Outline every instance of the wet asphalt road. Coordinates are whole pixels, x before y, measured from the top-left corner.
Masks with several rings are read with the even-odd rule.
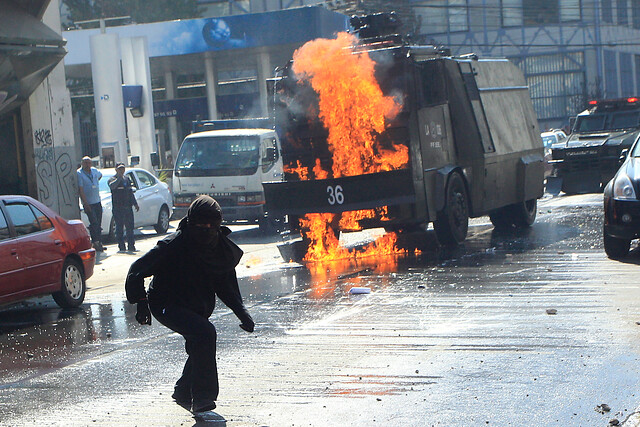
[[[135,324],[133,307],[125,302],[122,285],[94,286],[117,269],[105,259],[81,309],[71,311],[59,310],[49,297],[33,300],[0,310],[0,425],[140,425],[319,426],[423,425],[606,426],[613,417],[623,422],[640,404],[640,288],[638,284],[639,248],[623,262],[607,260],[601,245],[602,195],[545,198],[539,205],[539,218],[530,230],[514,234],[496,233],[486,218],[473,220],[468,240],[455,251],[427,250],[420,255],[372,259],[357,264],[345,262],[317,265],[272,262],[277,255],[274,239],[264,239],[253,229],[241,229],[233,235],[248,254],[238,270],[244,297],[257,324],[256,334],[241,332],[237,321],[221,303],[211,319],[218,329],[218,354],[221,388],[216,415],[221,421],[196,419],[169,399],[185,358],[182,338],[155,323],[149,328]],[[111,257],[123,270],[136,257]],[[353,286],[371,288],[371,294],[350,295]],[[137,246],[150,247],[156,240],[153,236]],[[612,409],[602,414],[595,409],[605,403]]]

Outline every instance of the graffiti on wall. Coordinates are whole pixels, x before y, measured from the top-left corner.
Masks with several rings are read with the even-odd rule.
[[[73,160],[74,154],[74,147],[54,147],[50,129],[39,129],[34,132],[34,151],[38,192],[38,199],[43,203],[67,218],[77,217],[77,182]]]
[[[37,148],[42,148],[49,147],[53,145],[53,141],[52,139],[50,130],[46,129],[39,129],[34,132],[34,140]]]

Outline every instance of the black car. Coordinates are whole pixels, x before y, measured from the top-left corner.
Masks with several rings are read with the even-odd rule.
[[[606,186],[604,192],[604,222],[603,233],[605,252],[611,259],[619,259],[625,257],[629,252],[631,240],[635,239],[640,237],[640,139],[636,139],[628,153],[622,152],[626,158],[613,178]]]

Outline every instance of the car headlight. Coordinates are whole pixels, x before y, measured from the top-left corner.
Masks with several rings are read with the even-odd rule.
[[[619,174],[615,179],[613,187],[613,195],[614,199],[623,200],[632,199],[636,199],[636,194],[632,182],[629,177],[625,174]]]

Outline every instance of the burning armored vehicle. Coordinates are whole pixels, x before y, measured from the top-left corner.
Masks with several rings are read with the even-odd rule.
[[[270,213],[289,215],[292,226],[299,224],[310,245],[305,260],[315,260],[334,250],[337,232],[382,227],[389,231],[416,230],[432,222],[438,239],[442,245],[458,244],[466,239],[469,218],[488,214],[496,227],[527,227],[535,220],[537,199],[543,195],[544,153],[537,121],[522,73],[506,59],[480,59],[473,55],[454,57],[436,47],[407,45],[398,35],[388,35],[396,21],[392,13],[351,18],[359,37],[341,32],[335,40],[318,40],[307,43],[295,53],[292,61],[278,72],[274,83],[276,128],[281,136],[286,181],[263,184],[268,209]]]

